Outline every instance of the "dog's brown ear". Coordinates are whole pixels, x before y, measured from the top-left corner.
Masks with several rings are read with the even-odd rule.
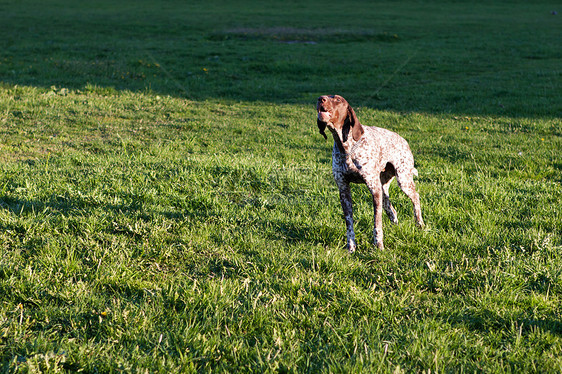
[[[357,141],[360,139],[364,132],[364,130],[357,117],[352,107],[348,105],[347,111],[348,111],[345,121],[345,122],[349,122],[350,127],[351,125],[353,140]]]
[[[317,118],[317,123],[319,130],[320,134],[324,136],[325,139],[327,139],[327,137],[325,133],[325,130],[327,125],[326,123],[321,121],[318,119]]]

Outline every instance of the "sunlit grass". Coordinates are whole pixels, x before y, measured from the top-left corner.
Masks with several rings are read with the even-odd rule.
[[[407,11],[376,5],[378,13],[355,3],[350,12],[372,15],[349,20],[314,43],[280,43],[277,38],[303,42],[315,38],[315,30],[328,30],[334,14],[304,5],[271,12],[248,7],[176,6],[120,3],[84,10],[85,5],[49,6],[25,14],[18,9],[1,21],[21,33],[2,40],[5,56],[0,58],[0,300],[0,370],[8,372],[236,372],[560,372],[561,366],[562,225],[559,98],[559,55],[554,47],[553,17],[545,6],[516,4],[499,14],[500,5],[414,4]],[[345,229],[331,168],[331,144],[318,135],[313,104],[318,94],[338,92],[349,98],[363,124],[387,127],[409,140],[420,175],[417,181],[427,228],[415,228],[411,204],[395,184],[390,191],[400,221],[397,226],[384,219],[386,251],[372,249],[372,201],[365,186],[353,186],[358,250],[352,257],[345,251]],[[46,14],[61,20],[77,19],[99,31],[96,38],[79,30],[70,34],[63,23],[49,22],[52,32],[40,34]],[[449,11],[456,15],[433,24],[424,15]],[[539,47],[526,29],[531,27],[546,41]],[[140,36],[146,37],[144,53],[138,50]],[[310,28],[295,25],[305,19],[312,22]],[[515,24],[508,39],[503,26]],[[240,30],[253,29],[249,39]],[[380,37],[397,34],[397,41]],[[337,51],[349,49],[344,59]]]

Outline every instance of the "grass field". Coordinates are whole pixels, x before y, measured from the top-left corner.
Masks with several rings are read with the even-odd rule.
[[[562,57],[562,11],[555,2],[483,1],[386,2],[346,1],[325,5],[295,1],[229,2],[213,0],[192,4],[180,1],[0,1],[0,334],[0,371],[10,373],[105,372],[389,372],[562,372]],[[410,142],[420,175],[417,181],[427,228],[416,229],[409,201],[394,184],[390,192],[401,223],[394,226],[384,217],[385,251],[372,248],[372,204],[365,186],[353,186],[358,251],[350,256],[345,249],[345,227],[331,168],[331,144],[317,133],[314,107],[316,96],[337,93],[348,99],[363,123],[397,131]]]

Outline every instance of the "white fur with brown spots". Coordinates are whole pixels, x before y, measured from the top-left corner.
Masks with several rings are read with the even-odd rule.
[[[418,173],[414,166],[414,159],[407,141],[396,133],[382,128],[365,126],[361,125],[353,109],[344,98],[338,95],[318,97],[317,106],[317,123],[321,134],[326,138],[325,129],[329,129],[333,135],[334,143],[332,154],[332,170],[339,192],[347,229],[347,244],[349,252],[353,253],[356,248],[356,243],[354,230],[352,200],[350,190],[350,183],[365,183],[372,194],[374,207],[374,245],[383,250],[382,210],[384,209],[390,220],[394,223],[398,222],[396,212],[389,199],[389,184],[395,176],[399,186],[402,190],[412,201],[417,225],[422,228],[424,224],[422,217],[419,198],[413,179]]]

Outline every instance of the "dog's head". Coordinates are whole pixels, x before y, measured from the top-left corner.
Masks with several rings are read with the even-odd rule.
[[[317,123],[320,133],[327,139],[325,132],[326,127],[332,131],[341,132],[345,138],[347,138],[350,129],[355,141],[359,140],[364,131],[353,109],[343,97],[338,95],[333,95],[329,96],[325,95],[318,98],[316,109],[317,109]],[[346,139],[342,139],[345,143]]]

